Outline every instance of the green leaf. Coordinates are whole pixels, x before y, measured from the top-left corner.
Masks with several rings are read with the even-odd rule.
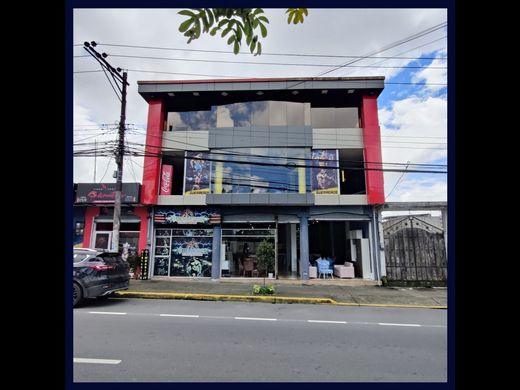
[[[288,24],[290,24],[295,14],[292,12],[289,14],[288,20]]]
[[[226,24],[230,22],[228,21],[230,20],[225,19],[221,20],[218,24],[219,29],[220,28]]]
[[[179,32],[184,32],[188,30],[190,26],[193,22],[193,18],[190,18],[182,23],[179,27]]]
[[[229,45],[236,40],[236,37],[233,35],[228,39],[227,44]]]
[[[258,19],[255,19],[253,22],[253,29],[256,29],[258,27],[259,23]]]
[[[261,30],[261,34],[264,39],[267,35],[267,29],[263,24],[259,24]]]
[[[230,8],[227,8],[225,12],[225,14],[227,18],[231,18],[234,12],[234,9]]]
[[[307,8],[301,8],[302,12],[306,15],[304,16],[308,16],[308,12]]]
[[[246,35],[246,42],[248,46],[251,44],[252,39],[252,35],[251,34],[247,34],[249,35]]]
[[[257,43],[257,41],[256,40],[252,41],[252,42],[250,46],[250,49],[251,53],[254,53]]]
[[[255,16],[261,13],[265,13],[264,12],[262,8],[256,8],[255,11],[253,11],[252,15]]]
[[[242,32],[240,26],[235,32],[236,38],[237,36],[237,41],[241,42],[242,38]]]
[[[191,11],[187,10],[182,10],[178,12],[178,14],[188,16],[192,18],[195,16],[195,13]]]
[[[209,25],[210,27],[213,26],[214,22],[215,22],[213,14],[210,8],[205,8],[205,10],[209,20]]]
[[[234,54],[238,54],[240,47],[238,42],[236,40],[234,43],[234,50],[233,48]]]
[[[217,31],[218,31],[218,27],[213,27],[215,28],[211,29],[210,34],[212,36],[216,35]]]
[[[261,54],[262,50],[262,47],[261,42],[258,42],[257,53],[257,54]]]
[[[257,19],[269,24],[269,20],[266,18],[268,17],[262,16],[258,17]]]
[[[222,31],[221,36],[222,37],[226,36],[232,29],[231,27],[227,27],[226,29]]]

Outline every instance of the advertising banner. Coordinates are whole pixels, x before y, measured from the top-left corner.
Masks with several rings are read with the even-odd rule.
[[[166,164],[162,166],[161,178],[160,189],[160,195],[171,195],[172,189],[173,170],[173,166],[171,165],[166,165]]]
[[[207,154],[203,152],[186,152],[185,169],[185,175],[184,194],[188,195],[193,194],[206,194],[210,192],[210,170],[211,172],[210,162],[206,160]]]
[[[183,225],[206,224],[219,224],[221,220],[220,212],[213,209],[208,209],[200,210],[188,208],[183,209],[177,208],[158,207],[155,211],[154,218],[154,222],[157,224],[178,224]]]
[[[312,165],[311,171],[312,181],[312,192],[316,194],[339,194],[338,181],[339,183],[339,176],[338,151],[330,149],[317,149],[311,151]]]

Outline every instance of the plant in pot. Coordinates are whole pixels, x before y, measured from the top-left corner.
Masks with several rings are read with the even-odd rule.
[[[264,288],[265,286],[265,278],[268,272],[274,272],[275,254],[274,248],[274,244],[270,241],[265,238],[258,246],[256,251],[257,261],[257,269],[263,273],[264,279]]]

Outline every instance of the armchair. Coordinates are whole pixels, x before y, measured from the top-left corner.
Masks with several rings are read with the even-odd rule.
[[[330,275],[332,279],[333,277],[333,271],[330,267],[330,265],[328,261],[324,260],[317,260],[316,263],[317,263],[318,273],[318,279],[322,274],[324,278],[328,275]]]
[[[349,262],[345,262],[344,265],[334,265],[334,275],[338,276],[340,278],[353,278],[355,277],[354,272],[354,268],[353,263]]]

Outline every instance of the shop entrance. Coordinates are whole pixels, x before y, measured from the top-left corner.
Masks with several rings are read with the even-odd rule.
[[[291,223],[279,223],[277,230],[277,277],[284,279],[297,279],[299,274],[299,224]]]
[[[275,268],[274,266],[265,273],[258,269],[257,249],[263,241],[269,242],[275,247],[276,238],[277,234],[274,223],[256,223],[252,224],[225,224],[222,229],[221,268],[221,277],[259,277],[268,276],[270,272],[274,276]]]

